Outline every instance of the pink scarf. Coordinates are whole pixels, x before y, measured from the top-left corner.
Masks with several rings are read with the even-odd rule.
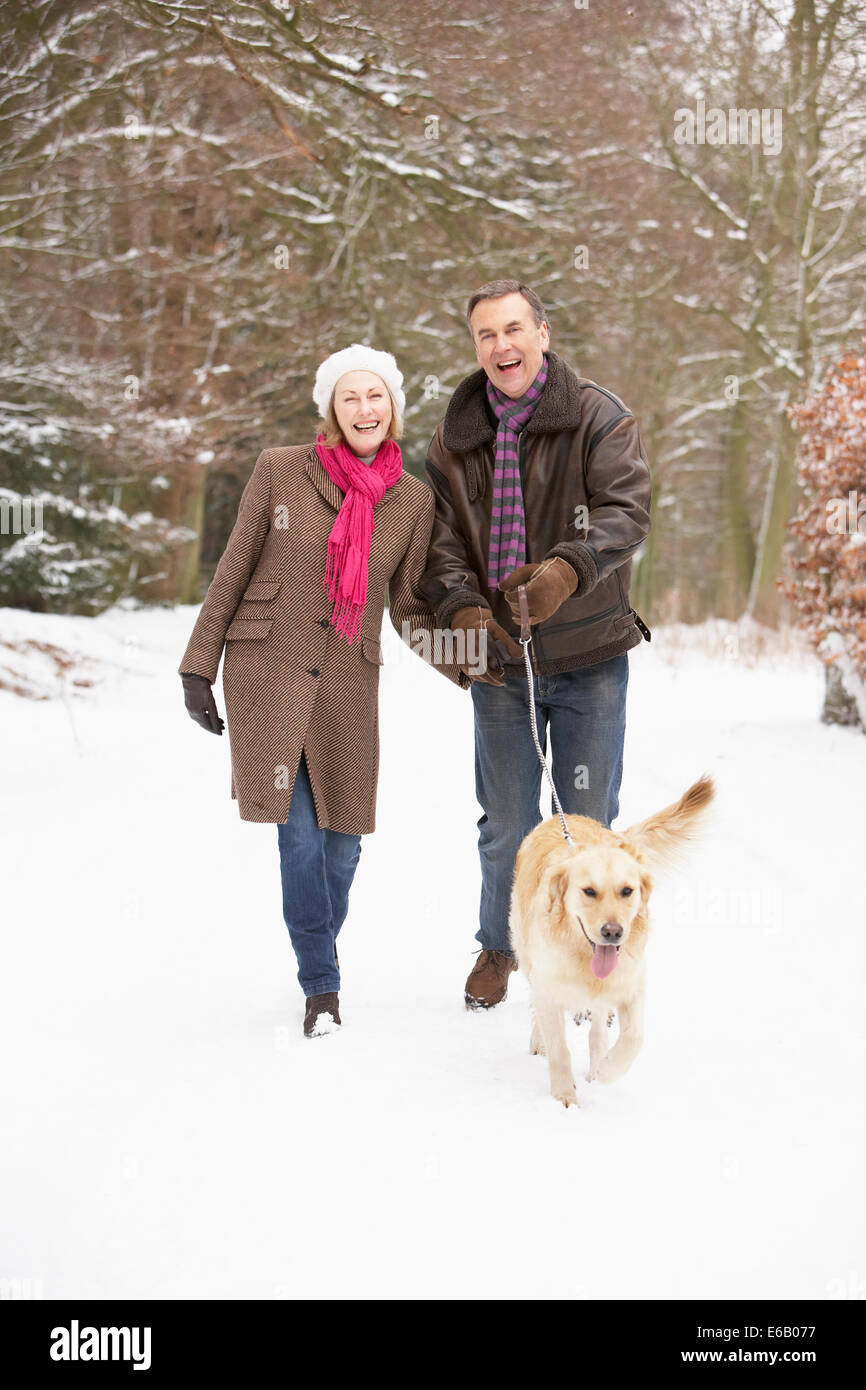
[[[374,527],[374,507],[402,474],[402,453],[394,440],[384,440],[370,465],[360,461],[342,440],[333,450],[327,446],[321,433],[316,440],[316,452],[328,475],[345,494],[341,507],[329,536],[324,586],[334,605],[331,621],[350,644],[358,634],[367,595],[369,551]]]

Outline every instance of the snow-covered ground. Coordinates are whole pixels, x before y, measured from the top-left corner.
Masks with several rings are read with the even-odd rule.
[[[611,1088],[582,1081],[588,1030],[569,1026],[581,1107],[565,1110],[548,1096],[546,1062],[529,1056],[526,986],[517,978],[504,1005],[488,1014],[466,1014],[462,986],[474,959],[478,891],[471,701],[405,650],[385,619],[377,833],[365,838],[341,945],[343,1031],[311,1042],[301,1037],[302,1001],[281,909],[275,827],[242,823],[229,793],[229,747],[189,721],[176,670],[197,610],[113,610],[94,621],[0,611],[0,667],[16,666],[16,684],[54,696],[41,702],[0,690],[3,751],[2,1143],[0,1185],[6,1194],[0,1276],[51,1298],[831,1298],[851,1295],[863,1278],[864,802],[866,738],[818,723],[823,678],[814,660],[770,644],[759,662],[721,626],[656,636],[632,653],[621,827],[670,802],[705,769],[720,788],[709,830],[677,876],[659,881],[654,900],[645,1049],[629,1074]],[[24,645],[32,640],[91,657],[88,667],[67,666]]]

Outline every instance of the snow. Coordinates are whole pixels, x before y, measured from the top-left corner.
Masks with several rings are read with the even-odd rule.
[[[533,207],[525,200],[506,200],[497,198],[482,191],[460,183],[453,183],[454,190],[472,199],[487,201],[491,206],[526,220],[533,216]],[[440,182],[444,176],[437,170],[399,161],[378,151],[366,151],[366,156],[369,160],[382,166],[399,177],[421,177]]]
[[[330,1012],[325,1012],[318,1015],[314,1025],[314,1036],[324,1036],[335,1033],[340,1031],[341,1025]]]
[[[545,1061],[529,1056],[526,982],[514,976],[505,1005],[485,1015],[464,1011],[461,988],[474,959],[478,890],[471,701],[403,649],[386,618],[380,702],[381,760],[376,834],[366,836],[340,943],[342,1030],[325,1041],[302,1037],[303,1003],[281,911],[275,828],[242,822],[229,795],[229,748],[188,720],[176,671],[197,610],[118,607],[92,621],[0,610],[2,638],[78,651],[95,682],[42,702],[0,691],[4,746],[5,958],[0,987],[5,1066],[0,1099],[6,1123],[0,1182],[16,1199],[6,1210],[4,1277],[34,1282],[45,1298],[830,1298],[863,1263],[863,932],[854,870],[861,861],[866,738],[820,724],[821,666],[791,645],[757,644],[721,625],[657,632],[630,655],[629,717],[620,827],[670,802],[705,769],[720,788],[710,826],[678,874],[658,880],[650,945],[646,1043],[632,1070],[611,1088],[583,1081],[588,1028],[568,1026],[581,1107],[566,1110],[549,1098]],[[336,1261],[309,1258],[317,1248],[339,1251]]]
[[[379,151],[374,150],[365,152],[368,159],[372,162],[380,165],[399,177],[405,177],[414,176],[428,178],[435,181],[442,181],[443,176],[440,172],[434,169],[406,163],[395,159]]]
[[[193,433],[193,425],[190,419],[185,416],[156,418],[153,422],[155,429],[175,434],[185,439]]]

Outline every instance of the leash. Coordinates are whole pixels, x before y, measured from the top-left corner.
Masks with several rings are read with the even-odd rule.
[[[529,649],[532,640],[529,619],[529,609],[525,585],[520,585],[517,590],[520,610],[521,629],[520,642],[523,647],[528,686],[531,729],[539,760],[549,783],[552,799],[559,817],[563,836],[568,843],[573,844],[574,840],[568,828],[554,784],[552,775],[540,745],[537,729],[532,670]]]

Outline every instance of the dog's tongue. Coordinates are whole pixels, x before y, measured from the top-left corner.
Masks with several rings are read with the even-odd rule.
[[[605,978],[615,969],[617,962],[617,949],[615,945],[595,945],[591,965],[592,972],[599,979]]]

